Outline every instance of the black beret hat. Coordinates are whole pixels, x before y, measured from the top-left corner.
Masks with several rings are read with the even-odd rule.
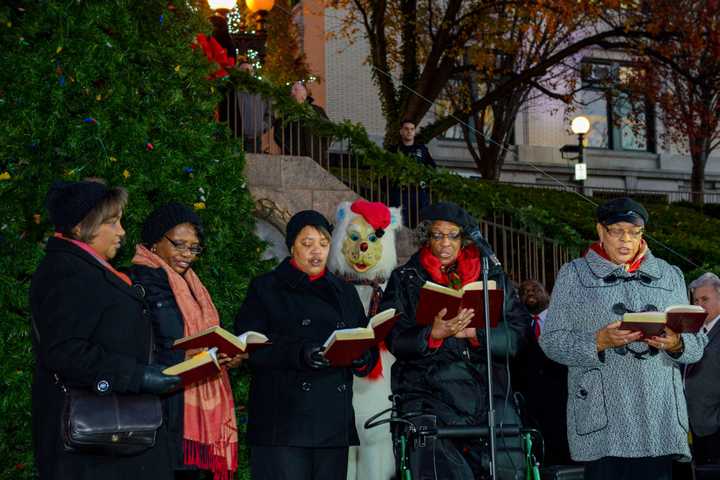
[[[643,225],[647,224],[649,217],[647,210],[639,203],[627,197],[623,197],[610,200],[604,203],[597,208],[596,214],[598,222],[603,224],[608,225],[620,222],[626,222],[638,225]]]
[[[55,226],[57,230],[65,231],[71,229],[79,223],[105,198],[109,191],[108,187],[102,183],[91,181],[70,182],[56,181],[51,186],[47,194],[45,203],[48,211],[50,220]]]
[[[459,226],[466,231],[472,228],[476,223],[472,216],[460,206],[451,202],[438,202],[425,207],[421,212],[420,217],[421,221],[445,221],[453,223]]]
[[[157,208],[149,215],[143,224],[142,228],[141,237],[143,243],[148,246],[160,241],[165,234],[176,226],[181,224],[188,223],[194,226],[199,237],[202,237],[203,233],[202,222],[200,218],[191,208],[179,203],[168,203]]]
[[[290,219],[286,227],[286,236],[285,240],[287,248],[290,249],[294,243],[297,236],[303,228],[307,226],[322,227],[330,233],[332,233],[332,226],[322,214],[313,210],[305,210],[297,213]]]

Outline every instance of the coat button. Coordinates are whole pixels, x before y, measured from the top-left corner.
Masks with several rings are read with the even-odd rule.
[[[311,383],[309,382],[303,382],[302,381],[301,386],[302,391],[309,392],[311,389]]]
[[[338,385],[337,388],[338,392],[345,392],[347,388],[345,384],[340,384],[342,385]]]
[[[336,327],[337,328],[345,328],[346,326],[345,322],[344,322],[340,321],[342,322],[337,322]]]
[[[156,307],[159,308],[161,308],[163,304],[161,303],[163,302],[159,301],[156,303]]]
[[[307,318],[306,318],[301,321],[301,325],[304,327],[310,326],[312,322],[311,323],[311,319]]]
[[[96,389],[98,393],[103,394],[108,393],[110,390],[110,385],[109,381],[105,380],[99,380],[96,385]]]

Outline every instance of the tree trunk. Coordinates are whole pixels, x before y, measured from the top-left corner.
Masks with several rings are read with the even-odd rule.
[[[704,205],[704,194],[705,172],[705,168],[708,156],[707,148],[700,148],[696,151],[693,151],[691,155],[692,159],[691,190],[691,201],[696,204],[700,205]]]

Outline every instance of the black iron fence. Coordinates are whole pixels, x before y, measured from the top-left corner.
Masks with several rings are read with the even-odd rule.
[[[439,199],[430,188],[422,184],[399,182],[390,178],[383,172],[367,168],[356,158],[343,140],[315,134],[312,129],[296,120],[286,120],[281,112],[274,109],[271,102],[256,95],[238,91],[228,95],[226,101],[219,109],[220,121],[227,121],[235,137],[242,138],[246,152],[279,155],[308,156],[350,188],[368,201],[379,201],[402,209],[405,224],[412,229],[418,224],[420,210],[426,205]],[[526,232],[514,225],[511,218],[506,215],[495,215],[490,218],[480,219],[480,226],[483,233],[494,248],[505,269],[514,280],[537,279],[551,288],[559,268],[573,257],[571,251],[554,240]]]

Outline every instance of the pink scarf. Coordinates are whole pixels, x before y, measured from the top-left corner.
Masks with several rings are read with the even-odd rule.
[[[212,471],[214,480],[230,480],[237,469],[238,460],[237,456],[238,438],[232,391],[227,371],[223,369],[218,377],[186,387],[184,391],[184,422],[183,441],[184,463]],[[158,256],[142,245],[138,245],[132,263],[153,268],[162,268],[167,274],[170,286],[184,321],[184,336],[191,335],[213,326],[219,325],[219,316],[207,290],[192,269],[188,269],[184,275],[180,275]]]
[[[115,269],[107,260],[107,259],[100,255],[93,247],[86,243],[81,241],[66,237],[61,232],[56,232],[53,236],[67,241],[77,246],[92,256],[104,267],[119,278],[125,283],[130,286],[132,283],[129,277],[125,274]]]

